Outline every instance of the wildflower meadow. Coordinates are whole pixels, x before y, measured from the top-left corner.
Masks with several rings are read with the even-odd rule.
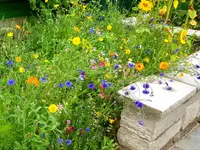
[[[6,30],[0,30],[0,99],[0,149],[10,150],[11,149],[28,150],[32,149],[71,150],[111,150],[118,149],[116,134],[119,127],[121,109],[123,109],[123,102],[119,101],[117,91],[128,85],[137,81],[142,81],[145,77],[155,75],[159,77],[165,76],[166,73],[176,71],[180,73],[189,71],[183,67],[177,67],[181,65],[189,54],[193,53],[192,44],[195,38],[187,36],[187,27],[183,28],[180,33],[174,33],[169,26],[168,20],[170,12],[167,2],[161,0],[157,2],[147,0],[143,0],[136,6],[138,11],[137,16],[138,23],[134,26],[128,26],[121,21],[127,17],[126,11],[122,12],[111,2],[108,2],[107,9],[103,9],[99,3],[95,1],[84,3],[80,1],[70,1],[66,4],[67,8],[56,2],[45,0],[42,4],[40,10],[37,15],[27,18],[23,25],[13,25],[13,27]],[[192,21],[195,25],[195,19],[196,15],[194,11],[192,11],[186,20],[185,26]],[[177,9],[179,0],[170,1],[171,9]],[[143,94],[150,94],[148,83],[145,82]],[[142,111],[143,103],[136,99],[134,104]],[[141,119],[138,123],[142,126],[146,124]],[[132,86],[130,90],[134,91],[136,87]],[[143,15],[150,14],[145,18]],[[167,90],[172,89],[169,86]]]

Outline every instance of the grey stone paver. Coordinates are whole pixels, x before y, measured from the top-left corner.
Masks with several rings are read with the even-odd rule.
[[[172,150],[180,150],[178,149],[183,150],[200,150],[200,126],[197,127],[197,128],[192,131],[192,132],[182,139],[177,143],[176,142],[174,149]]]

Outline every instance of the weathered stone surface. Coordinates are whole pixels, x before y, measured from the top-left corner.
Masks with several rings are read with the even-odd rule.
[[[170,79],[164,78],[164,82],[168,82],[169,86],[171,86],[173,90],[168,90],[166,89],[166,85],[165,83],[161,84],[158,83],[158,81],[153,82],[149,84],[151,88],[150,93],[153,92],[153,96],[150,94],[143,94],[142,91],[144,90],[142,82],[138,82],[126,87],[118,92],[119,94],[124,96],[128,99],[131,99],[132,101],[137,100],[141,100],[147,107],[148,105],[149,111],[158,113],[154,115],[159,115],[162,117],[166,116],[168,114],[172,111],[177,107],[186,101],[196,93],[197,89],[196,87],[186,84],[176,81],[170,82]],[[132,91],[130,90],[130,86],[135,86],[137,90]],[[127,92],[130,94],[125,94],[125,92]]]
[[[176,108],[176,109],[166,116],[162,118],[157,117],[157,118],[147,111],[148,108],[145,108],[141,111],[143,111],[143,117],[142,119],[144,123],[144,126],[141,126],[138,122],[139,117],[135,114],[137,114],[141,112],[131,104],[126,104],[122,112],[121,117],[120,126],[123,127],[128,127],[132,133],[139,135],[142,138],[144,138],[150,141],[152,141],[155,139],[166,130],[173,124],[181,118],[182,118],[185,112],[185,105],[182,105]]]
[[[193,121],[194,121],[194,120],[198,115],[200,108],[199,110],[200,104],[200,93],[199,91],[196,95],[191,98],[185,103],[187,107],[186,108],[186,112],[183,118],[183,123],[182,127],[183,129],[189,124]]]
[[[138,150],[159,150],[168,143],[168,141],[174,137],[179,131],[181,127],[182,123],[182,118],[175,123],[161,135],[156,139],[153,141],[149,141],[143,138],[142,138],[136,134],[132,132],[131,132],[130,128],[126,127],[120,127],[119,131],[118,132],[118,140],[120,144],[126,146],[128,149],[133,150],[137,149]]]

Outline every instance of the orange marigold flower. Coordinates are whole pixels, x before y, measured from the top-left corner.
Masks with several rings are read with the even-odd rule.
[[[38,86],[39,84],[39,82],[37,78],[33,76],[31,78],[30,76],[26,82],[29,84],[34,84],[34,86]]]
[[[160,64],[159,68],[162,70],[167,70],[169,66],[168,62],[160,62]]]
[[[144,67],[143,63],[139,62],[137,63],[136,64],[136,69],[137,71],[141,71],[145,68]]]

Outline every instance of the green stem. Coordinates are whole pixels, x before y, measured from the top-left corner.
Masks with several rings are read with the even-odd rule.
[[[169,18],[169,16],[171,9],[173,1],[174,0],[169,0],[168,2],[168,6],[167,10],[168,8],[167,13],[165,22],[166,24]]]
[[[189,8],[188,11],[185,22],[184,27],[184,29],[187,29],[188,25],[189,17]],[[191,6],[193,4],[193,0],[190,0],[189,6]]]

